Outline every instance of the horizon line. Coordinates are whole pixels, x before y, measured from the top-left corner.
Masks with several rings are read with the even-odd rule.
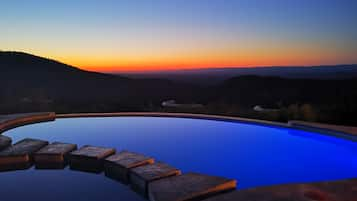
[[[36,54],[23,51],[13,50],[6,50],[0,49],[0,53],[19,53],[26,54],[38,57],[49,60],[52,60],[56,62],[86,71],[102,73],[111,74],[123,74],[146,73],[163,73],[172,72],[195,71],[209,70],[238,69],[245,69],[268,68],[310,68],[325,67],[348,66],[357,66],[357,63],[345,63],[327,64],[305,65],[252,65],[238,66],[240,65],[234,66],[219,66],[197,67],[187,67],[183,68],[170,66],[167,66],[168,69],[163,69],[163,67],[143,70],[142,69],[132,70],[98,70],[102,67],[96,67],[92,66],[92,67],[79,66],[64,62],[58,59],[45,56],[41,56]],[[114,67],[119,69],[122,68],[129,68],[123,66],[121,67]]]
[[[317,68],[322,67],[331,68],[341,66],[356,66],[357,68],[357,63],[341,63],[339,64],[330,64],[308,65],[265,65],[259,66],[261,65],[253,66],[230,66],[224,67],[226,66],[208,67],[199,67],[195,68],[195,67],[190,68],[176,69],[171,68],[166,70],[162,69],[158,69],[138,70],[122,70],[108,71],[88,70],[87,68],[83,67],[78,67],[79,69],[89,71],[105,73],[114,74],[120,74],[118,73],[126,74],[147,73],[168,73],[175,72],[194,71],[215,70],[222,70],[249,69],[270,68]]]

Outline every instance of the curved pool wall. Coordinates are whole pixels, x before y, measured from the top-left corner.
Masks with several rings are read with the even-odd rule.
[[[357,144],[351,141],[304,131],[280,127],[276,125],[270,126],[243,123],[209,120],[169,117],[92,117],[90,118],[79,118],[57,119],[53,122],[29,125],[6,131],[5,135],[12,137],[14,141],[27,137],[75,143],[79,145],[91,144],[117,148],[117,150],[125,149],[142,153],[153,156],[158,160],[164,161],[184,171],[193,171],[238,179],[238,188],[242,189],[253,187],[289,183],[299,183],[343,179],[357,177]]]

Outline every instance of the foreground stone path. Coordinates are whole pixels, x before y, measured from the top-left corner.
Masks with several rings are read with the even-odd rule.
[[[136,153],[127,151],[123,151],[119,153],[111,156],[110,156],[104,160],[104,164],[105,174],[108,177],[126,184],[129,184],[130,170],[136,167],[139,167],[145,165],[152,164],[156,161],[153,158],[145,156],[141,154]]]
[[[11,139],[11,138],[4,136],[0,135],[0,151],[11,145],[12,140]]]
[[[109,156],[113,155],[116,151],[114,148],[94,147],[96,146],[85,145],[78,150],[72,151],[74,152],[69,153],[69,160],[70,168],[74,170],[78,170],[83,171],[99,173],[103,171],[104,163],[103,165],[103,160]]]
[[[196,173],[189,173],[181,175],[174,177],[170,177],[166,179],[157,180],[150,183],[148,188],[150,200],[155,201],[174,201],[189,200],[198,199],[214,195],[218,193],[227,191],[232,190],[236,188],[236,181],[231,179],[221,178],[223,177],[209,176],[205,175]]]
[[[34,154],[34,158],[35,166],[38,169],[62,169],[67,165],[68,161],[68,157],[69,153],[77,149],[77,145],[75,144],[62,143],[58,142],[55,142],[41,149]]]
[[[165,163],[154,163],[154,159],[138,153],[123,151],[116,154],[116,150],[112,148],[100,147],[86,145],[77,150],[77,145],[68,143],[56,142],[50,144],[46,141],[35,139],[26,138],[13,145],[6,143],[7,147],[0,151],[0,171],[4,171],[28,169],[33,165],[38,169],[63,169],[69,163],[70,169],[95,173],[99,173],[105,170],[105,176],[131,185],[132,189],[147,198],[150,190],[150,201],[191,200],[202,196],[206,197],[213,194],[236,188],[236,181],[224,178],[192,173],[179,176],[181,171]],[[3,137],[2,140],[8,142],[8,138]]]
[[[0,171],[7,171],[29,169],[33,164],[38,169],[63,169],[69,164],[71,169],[82,171],[97,173],[104,171],[107,177],[129,185],[133,188],[132,189],[151,201],[190,201],[194,200],[215,201],[331,201],[357,201],[357,179],[329,182],[323,182],[307,184],[299,184],[283,185],[243,190],[236,190],[236,180],[196,173],[187,173],[181,174],[180,170],[167,164],[161,162],[155,163],[154,158],[145,156],[141,154],[127,151],[116,153],[114,148],[98,147],[86,145],[77,150],[77,145],[68,143],[56,142],[49,145],[47,141],[35,139],[24,139],[18,142],[13,145],[9,144],[9,138],[1,136],[8,146],[0,151]]]
[[[130,179],[132,189],[137,192],[145,196],[147,196],[149,183],[153,182],[154,181],[163,179],[174,176],[177,176],[181,174],[181,171],[176,168],[164,163],[159,162],[161,163],[157,163],[139,167],[135,168],[131,170]]]
[[[11,146],[11,145],[4,149],[0,152],[0,171],[12,170],[16,170],[27,169],[31,167],[33,163],[33,154],[37,151],[46,146],[48,143],[47,141],[32,139],[27,138],[27,139],[22,140]]]

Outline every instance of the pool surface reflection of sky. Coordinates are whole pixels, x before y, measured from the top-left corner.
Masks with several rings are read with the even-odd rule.
[[[53,122],[35,124],[17,128],[6,132],[5,135],[12,137],[14,142],[26,137],[65,142],[76,143],[80,146],[85,144],[110,147],[114,147],[119,151],[123,149],[142,153],[154,157],[158,161],[164,161],[186,172],[191,171],[238,179],[238,185],[240,189],[268,185],[302,182],[307,182],[344,179],[357,177],[357,143],[314,133],[284,128],[278,128],[247,124],[206,120],[175,118],[147,117],[112,117],[110,118],[89,118],[59,119]],[[13,200],[20,200],[25,196],[39,194],[44,201],[55,195],[54,200],[60,200],[67,195],[76,200],[88,200],[86,196],[90,195],[91,200],[110,200],[118,196],[122,196],[123,200],[142,200],[124,186],[108,179],[103,176],[66,170],[60,171],[30,170],[6,173],[0,173],[2,190],[12,193]]]

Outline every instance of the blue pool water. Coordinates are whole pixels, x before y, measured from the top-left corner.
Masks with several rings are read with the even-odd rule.
[[[186,172],[191,171],[237,179],[239,189],[268,185],[343,179],[357,177],[357,143],[332,137],[304,131],[285,128],[271,127],[249,124],[197,119],[152,117],[111,117],[109,118],[87,118],[57,119],[56,121],[30,125],[7,131],[5,135],[12,137],[14,142],[26,137],[65,142],[76,143],[81,146],[86,144],[99,146],[114,147],[119,151],[124,149],[142,153],[153,157],[157,160],[166,162]],[[99,196],[103,200],[114,200],[116,194],[122,196],[123,200],[142,200],[127,190],[125,186],[116,183],[100,175],[68,171],[29,170],[9,173],[0,173],[0,185],[8,191],[19,192],[19,189],[10,188],[6,183],[13,185],[36,183],[51,189],[51,185],[56,191],[47,190],[49,195],[60,191],[70,192],[69,195],[76,200],[96,200],[94,196]],[[92,199],[85,199],[83,192],[87,189],[94,189],[86,194]],[[20,192],[34,194],[37,189],[31,189],[29,193],[25,189]],[[37,192],[43,192],[39,188]]]

